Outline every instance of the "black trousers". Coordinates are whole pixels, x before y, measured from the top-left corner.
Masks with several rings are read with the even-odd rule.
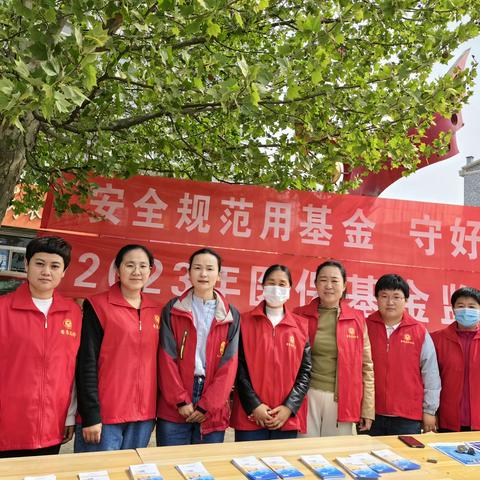
[[[24,457],[29,456],[52,455],[58,454],[60,450],[61,444],[57,444],[59,445],[55,445],[43,448],[28,450],[18,450],[0,451],[0,458]]]

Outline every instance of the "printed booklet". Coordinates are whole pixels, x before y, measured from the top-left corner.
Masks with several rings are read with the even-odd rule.
[[[277,474],[254,456],[247,456],[245,457],[237,457],[232,459],[232,463],[250,480],[275,480],[280,478]]]
[[[349,457],[337,457],[336,460],[340,465],[344,467],[351,476],[356,479],[372,479],[379,478],[380,475],[369,467],[363,461],[347,456]]]
[[[56,480],[56,475],[54,474],[49,474],[51,475],[35,476],[26,476],[25,475],[24,480]]]
[[[197,462],[189,464],[181,464],[174,466],[182,475],[186,480],[214,480],[214,477],[209,473],[201,462]]]
[[[459,446],[463,446],[466,451],[468,447],[465,443],[453,442],[438,442],[436,443],[429,443],[428,445],[445,454],[454,459],[460,463],[466,466],[480,466],[480,450],[473,448],[471,450],[472,454],[465,452],[462,453],[457,450]]]
[[[287,461],[287,460],[280,456],[272,456],[268,457],[262,457],[261,460],[263,462],[283,479],[304,477],[304,474]]]
[[[308,467],[318,476],[322,479],[333,479],[344,478],[345,474],[339,469],[335,466],[330,463],[323,455],[319,454],[315,454],[313,455],[304,455],[300,457],[300,461]]]
[[[159,472],[156,464],[140,464],[138,465],[131,465],[129,468],[129,472],[132,480],[163,480],[163,478]]]
[[[109,480],[109,476],[107,470],[102,470],[104,471],[85,472],[81,473],[78,474],[78,479],[81,480]]]
[[[420,465],[402,457],[393,451],[389,449],[383,449],[379,450],[375,450],[371,451],[373,455],[390,464],[402,471],[417,470],[421,468]]]
[[[366,464],[370,468],[380,474],[398,471],[388,464],[382,461],[378,458],[368,453],[360,453],[356,454],[353,454],[349,457],[355,459]]]

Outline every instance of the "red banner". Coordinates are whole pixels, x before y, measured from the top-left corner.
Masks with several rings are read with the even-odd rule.
[[[474,272],[478,258],[478,244],[480,240],[480,208],[320,193],[294,191],[278,192],[268,188],[177,180],[158,177],[134,177],[128,180],[94,178],[98,187],[86,206],[96,217],[84,214],[56,216],[52,209],[52,199],[49,195],[42,222],[43,228],[86,232],[117,237],[191,244],[318,257],[329,257],[387,264],[386,270],[392,270],[393,266],[409,265]]]
[[[362,311],[367,315],[375,310],[374,284],[382,274],[394,272],[403,276],[410,283],[411,293],[407,306],[407,311],[433,331],[453,321],[449,299],[454,290],[463,285],[474,285],[478,276],[473,273],[460,272],[414,267],[397,267],[393,269],[385,265],[370,264],[354,261],[345,261],[348,274],[347,298],[351,306]],[[316,266],[325,259],[318,258],[220,249],[219,253],[224,257],[219,288],[240,311],[247,311],[261,300],[260,280],[265,269],[273,263],[285,264],[291,269],[294,283],[288,305],[292,308],[310,302],[316,295],[314,280]],[[125,239],[110,239],[70,235],[62,235],[74,246],[72,262],[61,285],[61,291],[68,296],[83,298],[106,289],[115,281],[114,256],[121,246],[126,243]],[[145,291],[155,296],[162,304],[174,296],[180,295],[190,286],[187,269],[187,262],[190,255],[197,248],[192,246],[167,244],[155,242],[143,242],[155,253],[155,266]]]

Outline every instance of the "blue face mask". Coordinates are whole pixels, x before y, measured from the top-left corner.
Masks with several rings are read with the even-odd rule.
[[[458,323],[460,325],[467,328],[473,327],[479,322],[480,318],[480,310],[471,308],[460,308],[454,310],[455,319]]]

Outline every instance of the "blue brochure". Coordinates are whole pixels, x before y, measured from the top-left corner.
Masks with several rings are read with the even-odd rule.
[[[310,468],[316,475],[322,479],[335,479],[344,478],[345,474],[339,469],[331,464],[323,455],[319,454],[312,455],[304,455],[300,457],[300,461]]]
[[[248,478],[251,480],[278,480],[280,477],[272,470],[254,456],[248,456],[244,457],[237,457],[232,459],[232,463]]]
[[[371,453],[377,457],[392,465],[398,469],[403,471],[416,470],[420,469],[420,465],[402,457],[397,454],[389,449],[383,449],[381,450],[373,450]]]
[[[457,451],[458,447],[461,446],[465,447],[465,444],[460,442],[439,442],[437,443],[429,443],[428,445],[445,454],[454,459],[460,463],[466,466],[476,466],[480,465],[480,451],[473,448],[472,450],[473,454],[465,453],[461,453]]]

